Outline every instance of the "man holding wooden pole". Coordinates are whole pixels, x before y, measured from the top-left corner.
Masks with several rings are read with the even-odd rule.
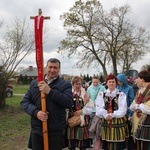
[[[39,38],[39,33],[40,27],[42,27],[41,23],[43,22],[44,18],[43,16],[39,16],[41,15],[41,10],[38,17],[37,15],[37,19],[39,18],[43,20],[37,20],[35,27],[39,27],[39,30],[35,31],[35,36],[37,35],[37,42],[35,37],[36,52],[36,59],[38,71],[38,79],[32,81],[32,82],[29,89],[21,102],[21,106],[24,110],[26,112],[31,116],[31,132],[32,146],[32,150],[61,150],[63,146],[63,129],[65,128],[66,122],[66,113],[65,109],[67,108],[71,108],[73,104],[72,88],[71,84],[67,81],[61,79],[59,76],[61,65],[60,61],[59,60],[55,58],[51,58],[47,61],[46,70],[46,74],[44,77],[43,61],[42,40],[42,36],[41,34]]]

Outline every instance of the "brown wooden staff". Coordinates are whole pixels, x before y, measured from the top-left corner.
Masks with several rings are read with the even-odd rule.
[[[30,19],[34,19],[35,38],[36,57],[36,62],[38,70],[38,82],[43,81],[44,81],[44,69],[43,52],[42,39],[43,25],[44,19],[50,19],[50,17],[43,17],[42,15],[42,11],[40,8],[39,11],[38,16],[33,17],[32,15],[30,18]],[[42,121],[43,135],[43,140],[44,150],[49,150],[48,138],[48,134],[47,121]],[[42,91],[41,94],[41,107],[43,112],[46,112],[46,98],[44,93]]]

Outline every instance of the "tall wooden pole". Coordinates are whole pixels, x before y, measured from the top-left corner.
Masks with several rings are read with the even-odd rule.
[[[38,16],[33,17],[32,15],[30,18],[30,19],[34,19],[35,36],[35,40],[36,56],[36,60],[38,71],[38,82],[43,81],[44,81],[44,65],[43,52],[42,39],[43,23],[45,19],[50,19],[50,17],[46,17],[42,16],[42,11],[43,10],[39,9]],[[47,121],[42,121],[43,136],[43,140],[44,150],[49,150],[48,138],[48,134]],[[42,91],[41,94],[41,107],[43,112],[46,112],[46,98],[44,93]]]

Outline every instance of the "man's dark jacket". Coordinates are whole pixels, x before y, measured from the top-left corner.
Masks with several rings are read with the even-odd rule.
[[[72,87],[70,82],[63,80],[62,79],[58,77],[58,78],[52,81],[49,85],[51,89],[49,93],[50,94],[46,94],[46,104],[48,115],[48,132],[53,131],[61,130],[65,127],[66,123],[66,108],[70,108],[74,105],[73,104]],[[33,80],[31,83],[29,90],[28,90],[20,104],[21,106],[27,114],[28,113],[31,117],[31,122],[32,132],[38,134],[42,134],[42,122],[36,117],[39,110],[40,112],[41,108],[41,95],[38,86],[38,82],[37,80]]]

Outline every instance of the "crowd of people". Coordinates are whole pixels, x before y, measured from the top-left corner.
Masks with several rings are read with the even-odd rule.
[[[105,78],[106,87],[102,86],[98,77],[92,77],[92,83],[86,91],[82,86],[83,80],[80,76],[74,76],[71,83],[60,78],[59,75],[61,67],[61,64],[59,60],[55,58],[50,58],[47,62],[45,80],[40,82],[37,79],[32,82],[29,89],[20,104],[24,111],[31,116],[31,131],[29,139],[30,146],[29,148],[33,150],[44,150],[43,137],[42,122],[46,121],[48,129],[48,144],[50,150],[61,150],[66,147],[70,150],[75,150],[77,147],[81,150],[85,150],[90,147],[94,150],[144,150],[150,150],[150,72],[145,70],[139,72],[136,82],[139,88],[135,97],[133,88],[128,83],[125,74],[118,74],[117,76],[110,74]],[[68,119],[74,116],[80,116],[80,122],[78,125],[71,127],[68,123]],[[45,94],[47,111],[43,112],[41,108],[41,92]]]

